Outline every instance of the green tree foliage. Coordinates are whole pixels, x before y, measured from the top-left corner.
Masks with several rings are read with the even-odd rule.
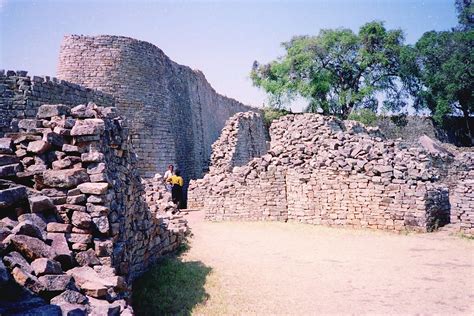
[[[377,119],[377,114],[373,111],[369,109],[362,109],[358,110],[352,111],[348,117],[348,119],[357,121],[369,126],[375,126],[378,118]]]
[[[472,3],[472,0],[456,0],[455,3],[456,9],[458,13],[459,26],[458,27],[459,30],[472,30],[474,27],[474,3]]]
[[[440,124],[449,115],[463,115],[469,135],[469,118],[474,112],[474,99],[473,95],[474,87],[474,49],[474,29],[466,27],[459,27],[450,31],[435,32],[435,31],[426,32],[415,45],[406,47],[402,53],[402,64],[403,82],[413,96],[415,109],[422,109],[426,108],[430,110],[435,120]],[[462,14],[458,7],[460,22],[464,19]]]
[[[310,103],[306,111],[315,112],[347,118],[354,108],[368,108],[376,111],[378,103],[376,97],[376,93],[384,93],[386,97],[386,106],[397,109],[404,105],[398,78],[400,67],[400,55],[403,49],[404,36],[401,30],[387,30],[381,22],[371,22],[362,26],[357,34],[348,29],[329,29],[323,30],[316,36],[297,36],[282,44],[286,51],[285,55],[267,64],[261,65],[255,61],[252,68],[251,75],[254,85],[263,89],[269,94],[272,106],[282,108],[297,96],[307,99]]]

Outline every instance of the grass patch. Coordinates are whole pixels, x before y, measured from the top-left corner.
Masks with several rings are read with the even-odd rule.
[[[206,266],[201,261],[196,261],[186,262],[177,257],[169,257],[160,262],[133,283],[133,304],[134,310],[137,315],[190,315],[193,308],[197,305],[205,302],[209,297],[204,288],[207,275],[211,272],[211,268]]]

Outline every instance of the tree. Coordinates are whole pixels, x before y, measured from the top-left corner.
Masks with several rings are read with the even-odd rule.
[[[458,14],[458,18],[459,24],[458,29],[461,30],[472,30],[474,27],[474,5],[471,0],[456,0],[455,2],[456,10]]]
[[[416,109],[428,108],[436,121],[440,123],[449,115],[461,114],[464,118],[467,129],[470,135],[469,118],[474,113],[474,99],[473,95],[474,87],[474,49],[474,30],[466,31],[453,30],[440,32],[431,31],[424,34],[413,47],[408,47],[405,51],[405,55],[401,58],[404,64],[401,68],[405,70],[403,80],[411,92],[414,98],[414,105]]]
[[[378,104],[376,93],[385,93],[385,103],[388,107],[397,109],[405,105],[402,91],[399,83],[400,55],[403,48],[404,37],[401,30],[387,30],[381,22],[371,22],[362,26],[357,34],[348,29],[331,29],[321,30],[317,36],[297,36],[282,44],[286,51],[285,55],[265,65],[254,62],[251,73],[251,77],[254,85],[263,89],[270,95],[271,104],[275,107],[282,108],[297,96],[305,98],[309,104],[307,111],[312,112],[321,112],[327,115],[335,115],[346,119],[354,108],[368,108],[376,111]]]

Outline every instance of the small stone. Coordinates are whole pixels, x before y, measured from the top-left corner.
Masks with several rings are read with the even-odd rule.
[[[81,156],[81,160],[84,162],[100,162],[104,160],[104,156],[102,153],[95,151],[91,151],[93,152],[83,153]]]
[[[10,207],[19,203],[27,199],[26,188],[23,186],[11,186],[13,187],[3,188],[0,191],[0,209]]]
[[[15,267],[12,271],[12,275],[16,282],[22,286],[27,288],[32,291],[36,293],[39,293],[44,290],[43,286],[36,277],[29,273],[18,267]]]
[[[87,297],[82,294],[76,291],[71,290],[67,289],[62,293],[55,297],[51,299],[50,303],[53,304],[58,305],[62,305],[63,303],[78,304],[83,304],[87,303]]]
[[[60,223],[52,222],[47,224],[47,232],[66,233],[71,232],[72,227],[70,224],[66,224]]]
[[[3,260],[7,267],[11,270],[15,268],[16,267],[18,267],[25,271],[29,273],[33,273],[33,269],[31,267],[25,259],[21,254],[15,251],[13,251],[3,257]]]
[[[44,289],[44,291],[51,292],[63,291],[67,289],[67,288],[71,286],[72,279],[70,275],[62,274],[58,275],[47,275],[41,276],[38,278],[39,282],[43,285]]]
[[[0,154],[13,154],[13,146],[12,139],[10,138],[0,138]]]
[[[83,228],[86,229],[90,227],[92,223],[92,221],[91,217],[88,213],[75,211],[72,216],[71,219],[73,225],[79,228]]]

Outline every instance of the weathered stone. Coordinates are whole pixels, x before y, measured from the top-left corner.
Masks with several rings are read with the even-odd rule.
[[[13,205],[17,204],[27,199],[26,191],[26,188],[22,186],[16,186],[8,187],[0,182],[0,209],[9,207]]]
[[[80,252],[76,254],[76,260],[80,266],[92,266],[100,264],[100,262],[97,257],[93,249],[88,249],[88,250]]]
[[[43,231],[37,226],[32,223],[34,222],[28,221],[23,221],[25,222],[21,222],[16,226],[15,226],[11,233],[17,235],[24,235],[40,239],[40,240],[44,240]]]
[[[111,240],[101,240],[95,239],[94,242],[95,251],[96,255],[100,257],[111,256],[113,253],[113,244]]]
[[[19,164],[12,164],[8,165],[0,166],[0,177],[11,177],[16,175],[17,173],[22,171],[21,165]]]
[[[7,267],[11,270],[16,267],[18,267],[25,271],[29,273],[33,273],[33,269],[31,267],[25,259],[21,254],[15,251],[13,251],[3,257],[3,260]]]
[[[89,194],[101,195],[106,193],[108,188],[108,183],[93,183],[87,182],[79,185],[78,186],[82,193]]]
[[[48,143],[48,142],[41,140],[37,140],[39,141],[34,141],[29,143],[27,149],[28,152],[33,153],[39,155],[44,153],[51,148],[51,144]]]
[[[13,143],[11,138],[0,138],[0,154],[13,154]]]
[[[90,227],[92,223],[92,219],[90,215],[88,213],[76,211],[74,212],[73,212],[71,220],[73,225],[79,228],[82,228],[86,229]]]
[[[18,164],[20,161],[20,160],[17,156],[11,155],[0,154],[0,166],[10,165],[14,164]]]
[[[81,160],[84,162],[100,162],[104,160],[104,154],[100,152],[96,151],[92,151],[92,152],[83,153],[81,156]]]
[[[63,170],[48,170],[43,173],[43,181],[46,186],[60,188],[71,188],[79,185],[80,184],[89,180],[89,177],[85,169],[67,169]]]
[[[109,232],[109,222],[107,216],[99,216],[101,217],[96,217],[92,218],[93,224],[94,222],[95,227],[100,233],[105,234]]]
[[[38,108],[37,117],[38,118],[42,119],[49,118],[56,116],[66,115],[70,113],[70,108],[67,106],[59,104],[52,105],[44,104]]]
[[[44,212],[50,210],[54,210],[55,208],[54,204],[53,203],[49,197],[41,195],[37,195],[39,196],[31,196],[28,198],[31,212],[36,213]]]
[[[71,285],[72,279],[70,275],[62,274],[57,274],[53,275],[45,275],[41,276],[38,278],[39,282],[43,285],[44,289],[43,291],[52,292],[63,291],[70,287],[71,287]]]
[[[65,224],[52,222],[47,224],[47,232],[66,233],[71,232],[72,226],[69,224]]]
[[[15,267],[12,271],[12,276],[18,284],[29,289],[30,290],[36,293],[39,293],[44,290],[43,286],[36,277],[29,273],[19,267]]]
[[[71,131],[71,135],[74,136],[95,135],[101,134],[104,130],[105,128],[104,121],[101,119],[86,119],[82,121],[77,120],[75,124]]]
[[[54,258],[56,255],[55,251],[52,248],[42,241],[40,239],[24,235],[16,235],[11,237],[11,242],[14,248],[30,261],[34,260],[38,258]]]
[[[54,260],[52,260],[45,258],[38,258],[31,263],[31,267],[32,267],[34,271],[36,276],[41,276],[47,274],[62,274],[62,269],[60,263]]]
[[[67,240],[64,233],[48,233],[47,236],[48,240],[51,240],[51,246],[56,252],[55,260],[61,263],[62,267],[69,267],[72,262],[72,254],[68,246]]]
[[[18,220],[20,223],[23,222],[31,222],[41,230],[43,231],[46,230],[47,222],[47,221],[43,214],[39,213],[27,213],[19,216],[18,215]]]
[[[51,304],[60,305],[65,304],[63,303],[76,304],[83,304],[87,303],[87,297],[82,294],[76,291],[67,289],[62,293],[55,297],[51,299]]]
[[[81,243],[88,244],[92,242],[92,235],[90,234],[71,233],[70,234],[69,232],[66,236],[67,241],[71,243]]]

